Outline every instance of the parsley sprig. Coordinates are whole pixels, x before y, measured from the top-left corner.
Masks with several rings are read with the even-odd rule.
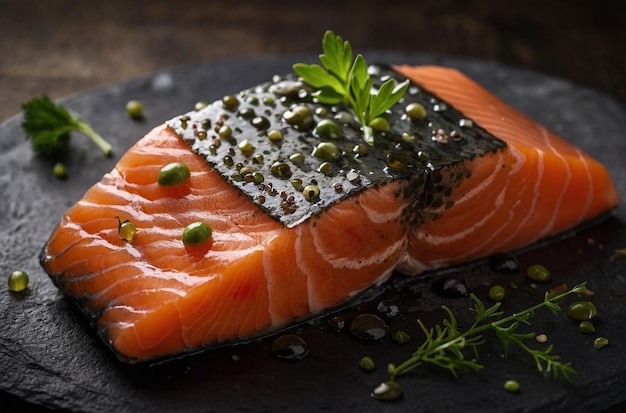
[[[463,332],[459,329],[456,317],[446,305],[442,307],[448,318],[433,328],[427,328],[421,320],[417,321],[426,338],[410,358],[398,365],[388,364],[389,381],[394,382],[396,378],[427,364],[437,366],[447,370],[456,378],[461,370],[480,371],[484,366],[478,362],[478,349],[485,341],[482,334],[488,330],[492,330],[503,346],[505,357],[511,345],[515,345],[533,357],[538,371],[551,373],[556,380],[560,375],[568,380],[576,373],[571,364],[561,362],[559,356],[552,353],[553,345],[537,350],[529,347],[525,341],[535,337],[535,333],[520,333],[516,331],[521,323],[530,325],[530,320],[538,309],[546,306],[554,315],[560,311],[559,301],[570,294],[583,291],[586,283],[582,283],[569,290],[556,296],[545,295],[543,302],[505,317],[501,317],[503,312],[499,311],[500,301],[487,308],[483,302],[473,294],[469,295],[475,304],[470,310],[475,314],[475,320],[471,326]],[[466,357],[466,350],[472,351],[473,358]]]
[[[73,114],[63,106],[56,104],[46,95],[34,98],[22,105],[24,116],[22,127],[31,141],[34,152],[46,156],[57,156],[69,146],[70,132],[75,131],[81,132],[86,135],[109,157],[112,153],[112,146],[94,130],[88,122]]]
[[[374,139],[371,123],[375,119],[382,116],[385,112],[401,99],[409,85],[408,79],[398,85],[392,78],[385,81],[377,91],[373,91],[371,78],[368,71],[368,66],[363,56],[359,54],[352,60],[353,53],[350,43],[331,31],[327,31],[324,35],[322,45],[324,53],[319,56],[322,65],[297,63],[293,67],[295,73],[301,77],[305,83],[316,89],[313,95],[319,102],[332,105],[342,103],[350,107],[354,112],[361,125],[365,140],[368,144],[373,145]]]

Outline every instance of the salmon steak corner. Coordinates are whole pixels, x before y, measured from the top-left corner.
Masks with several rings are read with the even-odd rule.
[[[526,246],[605,214],[618,205],[618,194],[605,167],[578,148],[516,110],[458,71],[436,66],[378,66],[371,69],[380,78],[410,79],[411,85],[404,99],[386,114],[390,129],[375,132],[375,144],[366,145],[347,108],[323,105],[311,98],[310,90],[295,77],[272,80],[173,119],[153,129],[122,156],[117,165],[66,212],[44,246],[39,260],[55,285],[74,300],[119,359],[133,364],[262,336],[335,307],[384,282],[395,270],[411,276]],[[188,178],[174,186],[160,185],[158,179],[163,167],[180,162],[190,170]],[[208,224],[212,235],[198,246],[184,243],[183,230],[196,221]],[[120,236],[121,222],[132,222],[137,233],[131,241]],[[412,117],[403,109],[412,102],[426,109],[424,116]]]

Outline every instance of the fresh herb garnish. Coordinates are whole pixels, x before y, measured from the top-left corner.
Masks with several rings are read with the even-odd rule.
[[[531,348],[524,342],[535,337],[535,333],[517,333],[520,322],[530,325],[530,320],[538,309],[545,307],[555,314],[561,309],[557,302],[571,294],[585,290],[584,282],[567,291],[551,297],[546,293],[543,302],[505,317],[501,317],[503,312],[499,310],[501,303],[497,302],[487,309],[483,302],[473,294],[469,295],[474,303],[474,307],[469,309],[475,314],[475,322],[465,331],[459,330],[455,316],[447,306],[442,307],[449,317],[440,324],[428,330],[421,320],[416,321],[426,336],[425,340],[412,355],[409,359],[396,366],[392,364],[388,365],[389,382],[395,382],[397,377],[408,373],[425,364],[437,366],[447,370],[455,377],[463,370],[478,371],[485,367],[478,362],[478,349],[485,341],[482,334],[488,330],[492,330],[503,346],[505,358],[511,345],[515,345],[532,356],[539,371],[551,373],[555,379],[562,376],[569,381],[571,375],[576,373],[570,363],[559,362],[559,356],[552,354],[552,344],[538,351]],[[471,350],[474,358],[466,358],[465,350]]]
[[[322,44],[324,53],[319,57],[322,65],[297,63],[293,67],[295,73],[301,77],[307,84],[316,89],[313,95],[319,102],[332,105],[342,103],[348,106],[353,110],[361,125],[365,140],[368,144],[373,145],[374,139],[371,124],[375,119],[381,116],[390,108],[402,98],[409,85],[408,79],[397,85],[393,79],[389,79],[382,84],[378,91],[372,92],[372,81],[368,71],[368,67],[364,58],[360,53],[352,62],[352,49],[350,43],[331,31],[327,31],[324,36]]]
[[[33,149],[36,153],[45,156],[57,156],[68,147],[71,131],[79,131],[86,135],[109,157],[112,153],[112,146],[94,130],[88,122],[73,114],[63,106],[55,104],[50,98],[45,96],[34,98],[22,105],[24,116],[22,127],[31,140]]]

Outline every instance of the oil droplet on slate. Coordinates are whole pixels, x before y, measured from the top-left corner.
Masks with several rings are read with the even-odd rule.
[[[342,331],[345,327],[346,323],[344,317],[340,315],[335,315],[330,317],[328,321],[329,325],[333,330],[338,331]]]
[[[432,284],[432,291],[439,295],[443,297],[453,298],[464,297],[468,295],[467,287],[464,281],[460,279],[452,277],[435,280]]]
[[[291,361],[299,360],[307,356],[309,352],[308,344],[300,337],[294,334],[286,334],[276,338],[272,345],[272,353],[279,359]]]
[[[389,328],[385,321],[373,314],[366,313],[358,315],[354,318],[350,326],[350,332],[356,337],[363,340],[372,341],[377,341],[383,339],[388,334]]]
[[[502,252],[494,255],[489,258],[489,268],[494,271],[500,273],[504,274],[515,273],[519,271],[519,263],[517,259],[513,254],[506,252]]]
[[[381,300],[377,306],[377,310],[382,313],[389,318],[393,318],[399,315],[400,311],[399,306],[392,300]]]

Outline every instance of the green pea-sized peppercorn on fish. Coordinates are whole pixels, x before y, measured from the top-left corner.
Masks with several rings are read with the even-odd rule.
[[[374,133],[374,145],[367,145],[345,106],[322,104],[297,91],[308,88],[295,77],[261,85],[173,119],[151,131],[121,158],[118,165],[69,209],[52,234],[41,255],[41,263],[57,286],[76,301],[105,341],[121,360],[132,363],[173,355],[266,334],[298,320],[325,311],[386,280],[394,270],[411,275],[521,247],[599,216],[617,205],[619,198],[605,167],[577,148],[517,111],[456,70],[432,66],[371,67],[375,86],[385,77],[413,82],[404,97],[385,114],[390,130]],[[174,176],[164,177],[166,185],[158,182],[162,168],[176,161]],[[427,110],[407,113],[404,108],[414,102]]]

